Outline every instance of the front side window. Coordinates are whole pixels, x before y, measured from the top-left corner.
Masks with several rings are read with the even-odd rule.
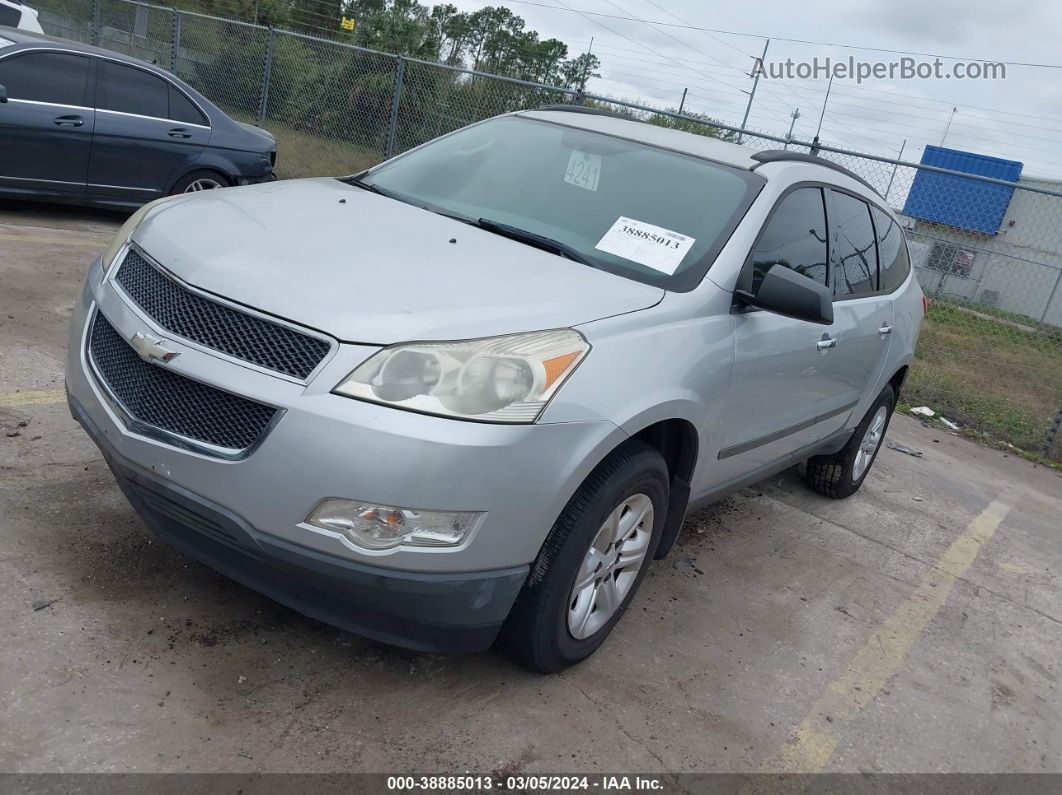
[[[879,279],[879,291],[890,292],[898,288],[907,277],[910,267],[909,259],[902,231],[898,225],[887,215],[876,207],[872,211],[877,235],[880,264]]]
[[[96,108],[158,118],[167,118],[169,107],[168,82],[144,70],[101,59],[99,66],[96,95]]]
[[[0,84],[6,88],[9,98],[69,106],[83,106],[85,101],[85,91],[88,74],[89,61],[87,57],[65,53],[49,52],[31,52],[16,55],[0,60]]]
[[[847,194],[833,191],[833,201],[835,210],[836,254],[834,273],[834,296],[839,297],[854,297],[875,292],[877,288],[878,264],[875,235],[868,204]]]
[[[756,294],[764,276],[771,267],[779,265],[790,269],[826,286],[828,251],[826,218],[822,189],[815,187],[795,189],[781,200],[760,235],[751,254],[751,293]]]
[[[357,181],[399,199],[497,232],[500,225],[561,244],[574,259],[621,276],[675,290],[688,290],[697,285],[765,180],[751,172],[647,144],[545,121],[503,116],[465,129],[376,167]]]

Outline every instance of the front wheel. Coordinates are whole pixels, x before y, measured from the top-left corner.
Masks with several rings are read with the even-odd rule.
[[[556,672],[579,662],[593,653],[616,625],[640,585],[659,542],[667,508],[669,473],[660,453],[640,440],[630,440],[611,454],[590,475],[564,509],[547,538],[507,622],[503,635],[520,662],[542,673]]]
[[[833,455],[812,457],[807,464],[806,481],[812,489],[832,498],[841,499],[852,495],[860,488],[878,454],[892,415],[895,403],[895,394],[891,386],[886,386],[872,405],[844,447]]]

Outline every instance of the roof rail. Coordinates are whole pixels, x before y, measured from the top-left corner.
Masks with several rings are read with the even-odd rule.
[[[880,192],[866,180],[848,169],[832,161],[814,155],[786,150],[763,150],[750,155],[752,159],[758,161],[759,166],[766,163],[788,161],[808,163],[822,166],[846,175],[869,189],[881,198]],[[754,171],[758,166],[753,166]]]
[[[589,115],[595,115],[626,119],[632,121],[638,121],[638,119],[608,109],[569,104],[552,104],[538,107],[533,109],[539,111],[551,111],[577,113]]]

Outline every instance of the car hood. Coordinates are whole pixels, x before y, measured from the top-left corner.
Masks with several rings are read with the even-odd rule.
[[[598,270],[430,212],[330,179],[307,179],[197,193],[169,200],[150,213],[133,235],[134,242],[177,277],[201,289],[350,342],[385,344],[401,341],[459,339],[570,326],[653,306],[661,300],[664,290]]]

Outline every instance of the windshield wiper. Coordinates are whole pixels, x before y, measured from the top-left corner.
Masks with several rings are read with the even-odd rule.
[[[402,194],[384,188],[375,183],[366,182],[356,176],[342,179],[341,181],[346,183],[377,194],[389,198],[409,204],[417,205],[407,197]]]
[[[484,218],[480,218],[472,224],[480,228],[559,255],[579,263],[593,267],[599,267],[597,263],[573,247],[560,241],[517,227]]]

